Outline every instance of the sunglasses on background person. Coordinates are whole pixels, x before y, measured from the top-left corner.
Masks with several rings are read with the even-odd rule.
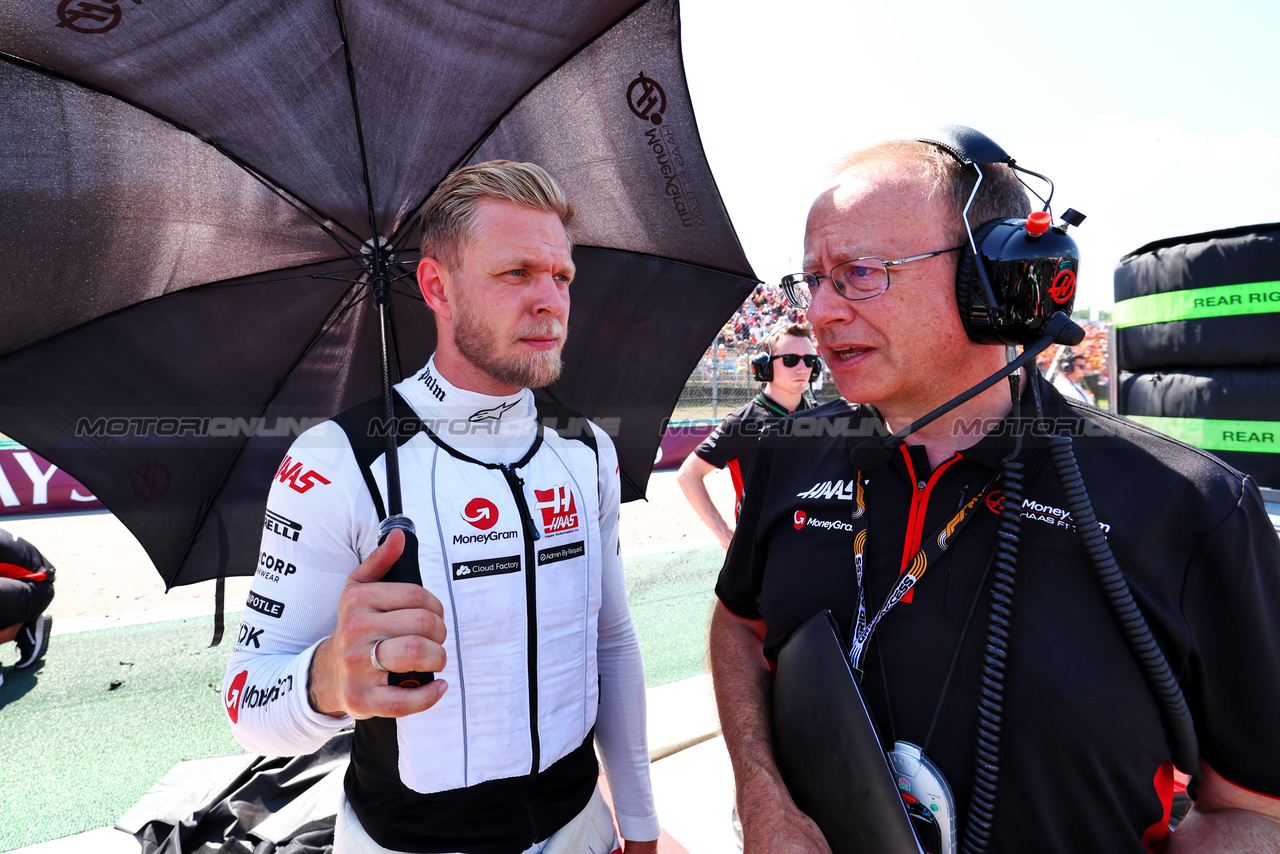
[[[788,368],[794,368],[801,360],[807,368],[812,368],[817,365],[819,358],[817,354],[781,354],[771,356],[771,361],[779,359],[783,361],[783,365]]]

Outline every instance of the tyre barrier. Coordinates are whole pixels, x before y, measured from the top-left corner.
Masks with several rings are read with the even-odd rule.
[[[1160,240],[1146,245],[1121,258],[1114,273],[1116,359],[1120,370],[1151,370],[1159,368],[1280,365],[1280,223],[1249,226]]]
[[[1119,411],[1131,419],[1194,446],[1208,451],[1234,467],[1253,476],[1263,486],[1280,488],[1280,369],[1244,367],[1179,371],[1121,372],[1118,389]]]

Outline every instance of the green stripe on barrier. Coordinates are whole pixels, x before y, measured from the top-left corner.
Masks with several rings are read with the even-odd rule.
[[[1117,328],[1165,322],[1227,316],[1280,312],[1280,281],[1246,283],[1146,295],[1116,302],[1111,319]]]
[[[1273,453],[1280,453],[1280,422],[1271,421],[1218,420],[1129,415],[1129,419],[1190,445],[1211,451],[1235,451]]]

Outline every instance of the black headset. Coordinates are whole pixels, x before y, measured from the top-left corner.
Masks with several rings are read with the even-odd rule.
[[[1085,217],[1074,210],[1067,210],[1059,224],[1054,225],[1045,199],[1045,209],[1027,217],[991,220],[970,231],[965,207],[966,240],[958,262],[956,284],[957,303],[964,328],[971,339],[983,344],[1030,344],[1043,335],[1046,322],[1059,310],[1070,316],[1074,303],[1079,263],[1078,245],[1067,233],[1068,226],[1078,226]],[[916,141],[937,145],[967,167],[972,166],[980,175],[969,200],[971,204],[983,180],[980,165],[1001,163],[1049,182],[1051,200],[1053,183],[1039,174],[1016,165],[1014,159],[988,137],[973,129],[958,125],[944,125]]]
[[[767,383],[772,381],[774,377],[773,358],[770,346],[767,351],[756,354],[751,358],[750,363],[753,376],[756,381]],[[819,355],[815,360],[809,379],[810,384],[814,382],[821,376],[821,359]],[[771,333],[770,340],[773,337]]]

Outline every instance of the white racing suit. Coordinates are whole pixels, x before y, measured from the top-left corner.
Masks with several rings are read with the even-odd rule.
[[[418,375],[397,385],[398,450],[404,514],[416,523],[422,584],[444,603],[447,664],[439,674],[450,688],[433,708],[404,718],[358,721],[345,793],[366,832],[381,846],[413,852],[519,852],[552,834],[586,806],[599,771],[592,742],[599,741],[623,838],[652,839],[659,835],[648,774],[643,669],[627,603],[618,538],[619,489],[616,455],[609,437],[585,420],[538,413],[529,390],[501,399],[459,389],[442,379],[431,361]],[[386,500],[383,418],[366,406],[310,429],[295,441],[271,483],[258,568],[224,684],[224,699],[235,737],[250,751],[286,755],[312,752],[352,720],[319,715],[307,702],[306,679],[314,649],[336,628],[338,601],[348,574],[375,549]]]

